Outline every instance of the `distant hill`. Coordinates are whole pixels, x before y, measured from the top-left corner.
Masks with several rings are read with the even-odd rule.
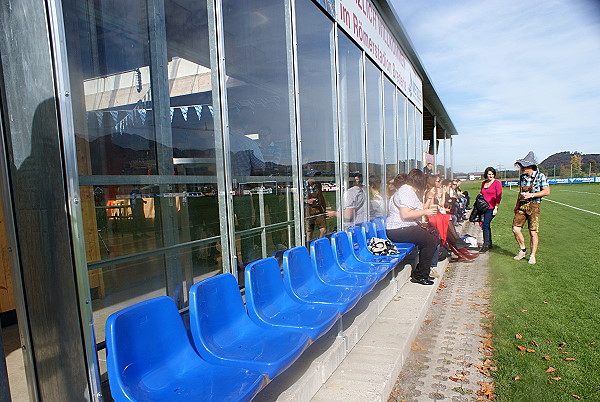
[[[555,166],[569,165],[571,161],[571,158],[574,153],[567,151],[556,153],[548,157],[540,163],[540,166],[546,168],[551,168]],[[598,165],[600,165],[600,154],[581,154],[583,166],[587,164],[589,160],[595,160]]]

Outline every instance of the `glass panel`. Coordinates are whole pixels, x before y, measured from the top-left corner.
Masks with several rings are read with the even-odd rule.
[[[396,107],[394,103],[395,101],[396,88],[394,85],[389,79],[385,78],[384,81],[384,142],[385,162],[385,183],[394,178],[398,172],[398,149],[396,133],[397,126],[396,123]],[[387,189],[387,185],[383,187]]]
[[[407,154],[407,131],[406,110],[407,100],[403,94],[399,91],[397,91],[397,120],[398,134],[397,139],[399,167],[399,172],[407,173],[409,170]]]
[[[111,312],[150,297],[167,294],[175,299],[182,308],[187,302],[187,283],[222,271],[216,176],[217,172],[213,115],[207,7],[205,3],[189,0],[156,2],[104,0],[86,1],[65,0],[63,7],[68,51],[85,241],[97,339],[102,342],[106,316]]]
[[[223,0],[223,11],[225,68],[228,78],[226,86],[228,106],[231,182],[235,220],[236,244],[239,268],[243,269],[243,263],[271,255],[274,251],[291,246],[294,230],[292,186],[292,167],[295,151],[291,148],[293,132],[290,122],[289,90],[285,14],[285,3],[273,0],[253,1]],[[239,280],[243,282],[243,272],[239,270]]]
[[[365,133],[363,121],[364,112],[362,100],[362,52],[345,34],[339,31],[338,40],[340,119],[340,140],[342,171],[342,216],[344,228],[367,221],[367,196],[363,181],[365,174]]]
[[[365,73],[366,81],[365,95],[367,123],[367,145],[369,202],[369,218],[381,217],[385,215],[385,191],[382,186],[382,177],[384,177],[384,148],[382,124],[382,113],[381,72],[370,59],[366,59],[365,67],[366,69]]]
[[[300,123],[302,143],[302,162],[304,186],[304,205],[306,240],[317,238],[336,230],[336,217],[326,218],[326,210],[337,210],[336,193],[338,178],[336,178],[336,164],[338,159],[336,147],[335,114],[335,97],[334,84],[335,80],[334,57],[332,42],[333,23],[309,0],[296,0],[297,47]]]
[[[412,103],[408,103],[407,112],[407,152],[408,168],[409,170],[413,169],[417,167],[416,160],[416,151],[415,128],[415,107]]]
[[[423,169],[425,165],[424,152],[426,152],[425,142],[423,139],[423,116],[421,112],[416,108],[416,137],[417,149],[418,149],[417,153],[417,157],[418,161],[417,166],[418,168]]]

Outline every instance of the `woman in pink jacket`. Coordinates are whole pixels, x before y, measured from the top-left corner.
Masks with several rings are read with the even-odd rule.
[[[481,193],[489,205],[489,209],[483,214],[482,225],[481,225],[483,232],[483,244],[479,252],[485,252],[492,248],[491,222],[497,213],[502,196],[502,186],[499,180],[496,180],[496,170],[492,167],[487,167],[483,176],[484,180],[481,186]]]

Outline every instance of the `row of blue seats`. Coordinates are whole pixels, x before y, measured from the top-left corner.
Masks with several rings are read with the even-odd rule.
[[[385,237],[378,233],[375,223],[369,222],[345,232],[336,232],[328,239],[318,239],[310,243],[310,255],[306,247],[297,247],[284,251],[281,267],[273,256],[250,263],[245,270],[245,308],[235,277],[230,274],[221,274],[194,284],[190,289],[189,308],[191,342],[176,305],[171,298],[164,296],[142,302],[112,314],[106,321],[107,367],[112,396],[115,401],[249,401],[270,381],[290,366],[309,345],[333,327],[339,317],[356,305],[361,297],[367,293],[412,251],[413,244],[397,244],[400,254],[393,256],[375,256],[365,246],[372,236]]]

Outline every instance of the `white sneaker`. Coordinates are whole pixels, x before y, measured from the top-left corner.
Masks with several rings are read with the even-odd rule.
[[[528,263],[534,265],[532,264],[536,264],[536,257],[533,255],[531,255],[529,259]]]
[[[520,250],[516,256],[515,255],[514,260],[519,260],[523,259],[526,255],[527,254],[526,251]]]

